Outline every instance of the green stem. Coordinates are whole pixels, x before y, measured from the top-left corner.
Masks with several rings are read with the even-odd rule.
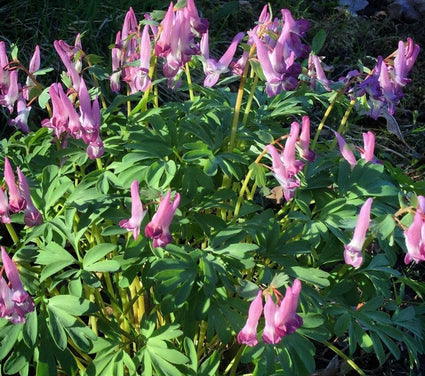
[[[254,79],[249,95],[247,102],[247,104],[244,112],[244,116],[242,122],[243,126],[246,126],[248,118],[252,104],[255,92],[255,90],[259,80],[257,75],[255,75]]]
[[[10,223],[5,223],[6,227],[14,243],[18,243],[19,241],[19,239],[13,227]]]
[[[103,169],[102,163],[100,158],[96,158],[96,164],[99,171],[102,171]]]
[[[343,91],[338,91],[332,101],[326,110],[321,122],[319,125],[316,133],[314,139],[311,144],[311,150],[314,150],[321,131],[323,128],[326,121],[336,102],[338,98],[342,95]]]
[[[189,94],[190,100],[193,101],[194,99],[193,87],[191,77],[189,65],[187,62],[185,65],[185,71],[187,79]]]
[[[198,340],[197,353],[197,357],[199,361],[201,356],[203,354],[203,350],[204,340],[206,335],[207,329],[207,323],[206,321],[202,321],[200,327]]]
[[[225,376],[230,370],[229,376],[234,376],[236,372],[238,366],[244,349],[245,349],[246,345],[242,345],[235,356],[229,364],[224,373]]]
[[[229,146],[229,151],[232,152],[235,146],[236,141],[236,137],[240,113],[242,102],[244,91],[246,80],[249,64],[246,64],[244,70],[243,74],[241,77],[240,84],[238,90],[236,101],[235,105],[230,137]]]
[[[358,374],[362,376],[366,376],[366,375],[355,362],[339,349],[328,341],[323,341],[323,345],[324,344],[327,346],[339,356],[347,362]]]

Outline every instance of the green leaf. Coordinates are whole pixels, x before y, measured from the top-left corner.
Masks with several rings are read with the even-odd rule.
[[[46,265],[41,272],[40,279],[40,283],[46,279],[52,275],[58,272],[63,270],[64,268],[77,262],[73,256],[68,252],[64,248],[57,244],[52,242],[40,248],[39,254],[38,254],[35,262],[42,265]]]
[[[297,266],[288,267],[288,274],[294,277],[321,287],[327,287],[331,285],[329,279],[330,275],[326,272],[319,269],[312,268],[308,268]]]
[[[214,351],[211,355],[211,356],[204,360],[200,366],[199,369],[197,376],[215,376],[217,373],[218,368],[220,364],[220,358],[218,355],[217,351]]]
[[[28,347],[32,348],[35,344],[37,339],[38,333],[38,320],[37,313],[38,312],[34,311],[29,313],[26,316],[26,321],[24,325],[23,334],[23,338]]]
[[[193,342],[190,338],[186,337],[185,337],[183,342],[185,351],[189,358],[189,365],[190,369],[196,372],[198,368],[198,363],[197,354],[195,346]]]
[[[86,268],[102,258],[109,253],[113,252],[116,248],[117,247],[115,244],[109,243],[103,243],[95,246],[88,250],[85,255],[83,261],[83,269],[84,269],[88,270]]]
[[[102,260],[104,261],[99,261],[85,267],[86,272],[87,271],[94,272],[115,272],[119,270],[121,266],[119,262],[115,260]]]
[[[23,328],[23,324],[12,324],[8,323],[8,324],[0,329],[0,360],[4,359],[8,354],[15,344]]]
[[[24,342],[25,341],[21,341],[14,345],[12,354],[9,357],[4,364],[3,368],[5,373],[11,375],[15,374],[21,371],[30,364],[33,353],[33,349],[28,347]]]
[[[50,98],[49,92],[49,88],[51,87],[46,87],[39,96],[38,99],[39,106],[43,109],[45,109],[48,102]]]
[[[64,350],[67,346],[67,336],[64,328],[60,319],[61,311],[53,308],[55,307],[48,307],[48,317],[47,326],[51,335],[52,340],[60,350]]]
[[[320,29],[314,36],[312,42],[312,48],[311,46],[312,52],[317,55],[319,53],[323,46],[325,42],[327,35],[325,30],[324,29]]]
[[[67,295],[56,295],[49,299],[48,306],[50,308],[59,309],[71,315],[79,316],[88,314],[96,312],[98,309],[96,305],[88,300],[84,299],[71,295]]]

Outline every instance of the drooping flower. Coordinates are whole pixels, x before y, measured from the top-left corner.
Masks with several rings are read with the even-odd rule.
[[[296,313],[300,293],[302,287],[301,282],[297,279],[295,279],[292,287],[287,287],[284,299],[280,303],[279,307],[276,313],[275,321],[276,331],[282,337],[294,333],[298,328],[302,326],[303,322],[302,318]]]
[[[415,213],[414,219],[412,223],[407,230],[404,231],[405,240],[407,251],[405,256],[404,261],[406,265],[413,261],[417,263],[421,261],[425,261],[425,197],[420,195],[418,197],[418,206]]]
[[[278,311],[278,307],[272,299],[271,295],[267,295],[264,310],[265,326],[262,337],[265,342],[271,344],[275,344],[280,342],[282,337],[278,333],[276,325],[276,315]]]
[[[366,237],[366,233],[369,227],[370,221],[370,213],[373,200],[372,198],[368,198],[362,206],[359,213],[356,225],[354,232],[353,237],[349,244],[345,246],[344,255],[345,263],[351,265],[356,268],[362,264],[363,260],[362,250]]]
[[[99,136],[101,121],[100,107],[97,96],[92,103],[86,86],[83,78],[81,78],[80,85],[79,96],[80,104],[79,108],[80,118],[79,116],[80,125],[78,128],[81,133],[81,137],[86,144],[88,144],[97,140]]]
[[[29,67],[28,71],[30,75],[27,76],[26,83],[23,89],[23,95],[24,99],[28,101],[31,89],[35,86],[35,83],[32,78],[31,75],[40,69],[41,60],[40,57],[40,50],[38,45],[36,45],[34,53],[30,61]]]
[[[53,130],[57,138],[60,138],[61,134],[67,131],[68,125],[68,115],[65,107],[63,103],[61,98],[63,97],[61,94],[63,91],[62,87],[60,83],[53,83],[49,89],[49,94],[52,104],[52,115],[50,119],[44,119],[41,123],[42,126]]]
[[[9,282],[9,286],[0,273],[0,317],[5,318],[14,324],[23,323],[26,321],[26,314],[35,310],[34,303],[32,298],[24,289],[16,266],[7,253],[3,246],[1,246],[1,258],[5,272]]]
[[[276,344],[280,342],[282,338],[295,332],[303,323],[302,318],[296,313],[299,297],[301,290],[301,282],[297,279],[295,279],[292,287],[287,287],[284,299],[278,291],[272,289],[266,293],[266,302],[264,306],[264,311],[265,325],[262,336],[263,341],[270,344]],[[260,290],[250,306],[248,314],[248,318],[246,324],[238,334],[237,339],[240,344],[245,344],[252,347],[258,343],[257,334],[257,327],[263,309],[262,302],[263,292]]]
[[[25,176],[18,167],[17,172],[19,184],[19,189],[26,202],[26,206],[24,210],[24,223],[29,227],[33,227],[42,223],[43,219],[41,214],[37,208],[35,207],[33,202],[31,198],[29,186],[27,180]]]
[[[375,158],[374,154],[375,142],[375,138],[374,134],[370,131],[362,134],[364,143],[364,148],[357,147],[361,154],[361,158],[368,162],[375,163],[373,164],[381,163]],[[344,139],[338,132],[334,132],[337,138],[338,143],[341,154],[344,158],[350,165],[352,169],[356,166],[357,162],[356,158],[352,150],[349,148]]]
[[[285,146],[282,153],[282,159],[283,163],[286,168],[288,174],[291,178],[299,172],[305,166],[305,162],[296,159],[296,144],[298,139],[300,127],[299,123],[293,122],[291,125],[289,136],[286,141]]]
[[[9,207],[11,211],[15,213],[25,209],[27,204],[25,198],[22,194],[18,188],[16,184],[15,176],[8,158],[5,156],[4,165],[4,176],[6,183],[8,187],[9,195]]]
[[[176,194],[173,202],[170,202],[171,195],[171,191],[168,191],[167,195],[163,198],[161,200],[156,213],[155,213],[150,222],[146,225],[145,230],[145,235],[148,237],[153,239],[153,247],[163,247],[168,244],[172,242],[172,238],[169,231],[169,227],[171,223],[180,201],[180,194],[178,193]]]
[[[294,175],[289,173],[286,167],[282,161],[281,157],[276,149],[273,145],[267,145],[266,148],[268,152],[272,158],[272,173],[281,186],[283,190],[284,197],[288,202],[294,195],[294,190],[300,186],[300,181],[296,179]]]
[[[302,119],[302,125],[301,132],[298,145],[300,150],[299,150],[301,158],[302,158],[310,162],[314,162],[315,158],[315,152],[310,149],[310,120],[308,116],[303,116]]]
[[[149,33],[149,26],[145,25],[142,32],[140,46],[140,52],[138,55],[140,62],[139,66],[126,66],[123,70],[123,81],[127,82],[130,88],[132,94],[140,91],[144,92],[149,89],[151,84],[151,80],[149,76],[150,62],[152,49],[151,44]]]
[[[364,149],[360,149],[361,157],[368,162],[374,163],[378,163],[378,162],[374,155],[375,143],[375,136],[373,132],[369,131],[367,132],[362,134],[364,143]]]
[[[316,87],[316,82],[319,82],[327,91],[331,91],[330,85],[332,82],[328,80],[325,74],[324,70],[322,66],[320,57],[312,53],[309,55],[308,68],[308,72],[311,79],[311,86],[315,91]]]
[[[237,339],[240,344],[245,344],[251,347],[255,346],[258,342],[257,333],[257,329],[258,323],[262,313],[263,308],[262,301],[262,289],[257,294],[256,298],[251,302],[248,313],[248,317],[245,325],[237,335]]]
[[[218,61],[215,59],[209,57],[208,31],[202,36],[201,43],[201,53],[205,60],[204,67],[204,72],[206,75],[204,82],[204,86],[209,87],[214,86],[217,82],[221,74],[228,72],[230,63],[231,63],[237,47],[239,43],[240,43],[244,36],[243,32],[237,34],[233,39],[230,45],[226,51],[223,55]]]
[[[1,187],[0,188],[0,222],[3,223],[10,223],[11,221],[9,210],[8,200],[7,198],[6,191],[5,193]]]
[[[357,162],[353,152],[349,149],[346,143],[344,138],[337,132],[335,130],[335,135],[337,138],[338,143],[341,154],[344,158],[350,165],[352,169],[354,168]]]
[[[124,219],[119,222],[120,227],[125,228],[129,231],[132,231],[134,239],[137,240],[138,236],[139,236],[141,223],[146,213],[144,209],[140,198],[139,189],[139,183],[136,179],[131,185],[131,200],[132,204],[131,209],[131,215],[130,219]]]
[[[21,94],[18,96],[16,110],[17,110],[17,114],[15,118],[11,119],[9,119],[8,124],[12,126],[15,126],[16,128],[21,130],[22,132],[29,133],[30,131],[28,124],[28,118],[30,113],[31,107],[31,106],[27,107],[27,103],[21,92]]]
[[[81,78],[78,69],[80,64],[75,64],[72,58],[72,54],[68,53],[71,49],[71,48],[67,43],[62,40],[57,40],[53,43],[55,49],[60,57],[67,70],[67,73],[71,79],[72,85],[77,92],[79,91]]]
[[[0,93],[0,105],[7,107],[10,113],[13,113],[14,109],[14,105],[19,96],[18,72],[17,70],[16,70],[11,70],[8,79],[9,81],[8,86],[3,85],[2,89]]]

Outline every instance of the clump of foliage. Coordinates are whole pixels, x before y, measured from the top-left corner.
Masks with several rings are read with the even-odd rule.
[[[43,82],[52,68],[44,66],[37,46],[28,68],[19,59],[19,48],[0,41],[0,103],[14,132],[1,140],[4,181],[0,190],[0,218],[3,225],[0,282],[0,356],[3,374],[130,375],[308,375],[316,371],[316,349],[326,347],[357,373],[364,376],[359,355],[374,352],[380,370],[389,360],[407,356],[407,365],[413,375],[424,351],[424,284],[412,271],[425,259],[424,239],[425,183],[414,180],[375,153],[375,134],[363,132],[363,145],[346,142],[352,116],[377,118],[381,116],[394,123],[394,108],[401,100],[420,47],[411,39],[399,41],[396,50],[385,58],[378,56],[374,67],[350,70],[342,79],[328,80],[319,53],[326,41],[326,32],[320,29],[310,43],[304,39],[310,23],[283,8],[275,18],[266,5],[251,30],[234,35],[219,59],[209,51],[209,25],[191,0],[170,5],[166,12],[150,12],[140,22],[131,7],[111,49],[111,68],[106,68],[99,57],[84,51],[84,35],[78,34],[73,45],[58,39],[53,46],[66,70],[60,74],[61,82]],[[322,107],[324,116],[318,125],[307,114]],[[36,110],[43,114],[39,123],[30,120]],[[325,126],[333,130],[331,137],[322,137]]]

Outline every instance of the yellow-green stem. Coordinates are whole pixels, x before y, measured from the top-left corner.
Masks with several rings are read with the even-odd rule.
[[[194,99],[193,87],[191,77],[189,65],[187,62],[185,65],[185,70],[188,86],[190,100],[193,101]]]
[[[200,325],[198,341],[197,352],[197,356],[198,360],[199,360],[203,352],[203,348],[204,340],[206,335],[207,327],[207,323],[206,321],[202,321]]]
[[[326,121],[336,102],[340,95],[342,95],[343,91],[341,91],[337,93],[336,94],[332,101],[326,110],[321,122],[319,125],[315,135],[314,139],[311,144],[311,150],[314,150],[321,131],[323,128]]]
[[[19,239],[11,223],[5,223],[6,227],[14,243],[18,243],[19,241]]]
[[[236,137],[240,113],[242,102],[244,91],[248,69],[249,64],[246,64],[245,67],[243,74],[241,77],[240,83],[237,95],[234,111],[231,130],[229,145],[229,151],[232,152],[235,146],[236,141]]]
[[[230,363],[224,372],[224,374],[225,376],[228,372],[229,374],[229,376],[234,376],[236,373],[237,368],[239,364],[245,345],[241,345],[237,353]]]
[[[327,346],[339,356],[347,362],[358,374],[362,376],[366,376],[366,375],[355,362],[339,349],[328,341],[327,341],[322,342]]]
[[[102,163],[100,158],[96,158],[96,164],[99,171],[102,171],[103,169]]]
[[[244,112],[244,116],[242,122],[243,126],[246,126],[248,118],[251,108],[255,92],[256,87],[258,83],[258,77],[259,76],[255,75],[254,79],[248,98],[246,107]]]

